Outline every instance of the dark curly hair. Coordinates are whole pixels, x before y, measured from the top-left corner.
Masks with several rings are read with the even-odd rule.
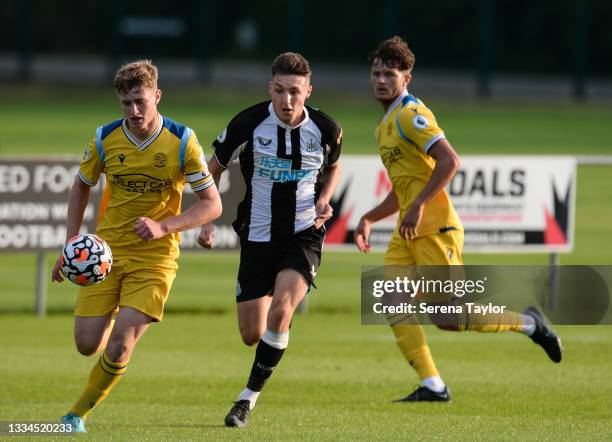
[[[370,63],[377,59],[390,68],[396,68],[400,70],[408,70],[412,69],[415,63],[415,57],[405,41],[400,36],[395,36],[380,43],[376,50],[371,55],[369,59]]]

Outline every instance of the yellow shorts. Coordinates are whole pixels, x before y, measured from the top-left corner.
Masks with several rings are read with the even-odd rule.
[[[108,277],[100,284],[81,288],[77,298],[75,310],[75,315],[84,317],[103,316],[117,311],[119,307],[131,307],[143,313],[157,322],[162,320],[164,306],[177,271],[178,266],[175,260],[167,260],[156,263],[137,262],[130,260],[116,260]]]
[[[384,261],[385,265],[398,265],[402,266],[411,265],[463,265],[462,256],[463,245],[464,241],[463,230],[452,230],[427,236],[419,237],[413,240],[404,240],[396,229],[389,242]]]

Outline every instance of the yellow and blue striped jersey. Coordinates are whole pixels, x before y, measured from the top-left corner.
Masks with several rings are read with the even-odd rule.
[[[438,141],[446,137],[438,125],[434,115],[421,100],[405,92],[390,106],[376,129],[376,136],[379,146],[379,152],[399,201],[400,209],[398,224],[423,189],[430,178],[435,165],[435,159],[428,154],[429,149]],[[446,191],[442,189],[424,208],[422,220],[418,227],[418,237],[434,234],[449,228],[462,229],[462,225]]]
[[[116,259],[126,258],[145,261],[158,260],[162,258],[176,259],[179,254],[178,245],[180,238],[177,232],[152,241],[144,241],[135,234],[134,225],[137,219],[144,216],[158,221],[180,213],[182,196],[185,182],[189,183],[195,192],[201,191],[213,185],[214,181],[207,168],[204,154],[195,134],[191,129],[160,115],[157,129],[148,139],[141,142],[131,134],[124,119],[120,119],[99,128],[86,150],[80,165],[79,178],[91,187],[97,183],[102,172],[106,175],[107,183],[98,221],[97,234],[108,242]]]

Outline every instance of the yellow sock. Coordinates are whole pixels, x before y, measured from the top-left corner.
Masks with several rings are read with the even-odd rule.
[[[400,350],[406,359],[417,372],[421,380],[433,376],[440,376],[436,367],[431,354],[424,331],[422,326],[418,324],[413,325],[396,325],[391,326],[396,338],[396,342]]]
[[[104,400],[111,390],[119,381],[127,369],[128,362],[116,363],[111,361],[104,351],[102,355],[91,371],[86,387],[78,401],[73,406],[69,411],[85,419],[94,407]]]
[[[518,313],[510,311],[502,313],[490,313],[486,314],[474,313],[469,313],[465,311],[466,309],[464,305],[464,311],[459,326],[459,330],[462,331],[468,330],[488,333],[489,332],[507,332],[509,331],[520,332],[523,324],[522,315]]]

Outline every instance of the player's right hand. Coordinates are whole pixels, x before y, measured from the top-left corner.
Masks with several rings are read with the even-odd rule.
[[[357,247],[361,252],[365,253],[369,253],[371,249],[371,245],[369,243],[369,237],[370,233],[371,225],[370,221],[362,217],[359,222],[354,234],[354,241]]]
[[[200,234],[197,239],[198,244],[202,247],[207,249],[211,249],[213,245],[214,235],[214,226],[211,222],[207,224],[202,225]]]
[[[56,262],[52,270],[51,276],[51,280],[55,282],[59,282],[60,283],[64,281],[61,270],[62,258],[61,254],[56,261]]]

